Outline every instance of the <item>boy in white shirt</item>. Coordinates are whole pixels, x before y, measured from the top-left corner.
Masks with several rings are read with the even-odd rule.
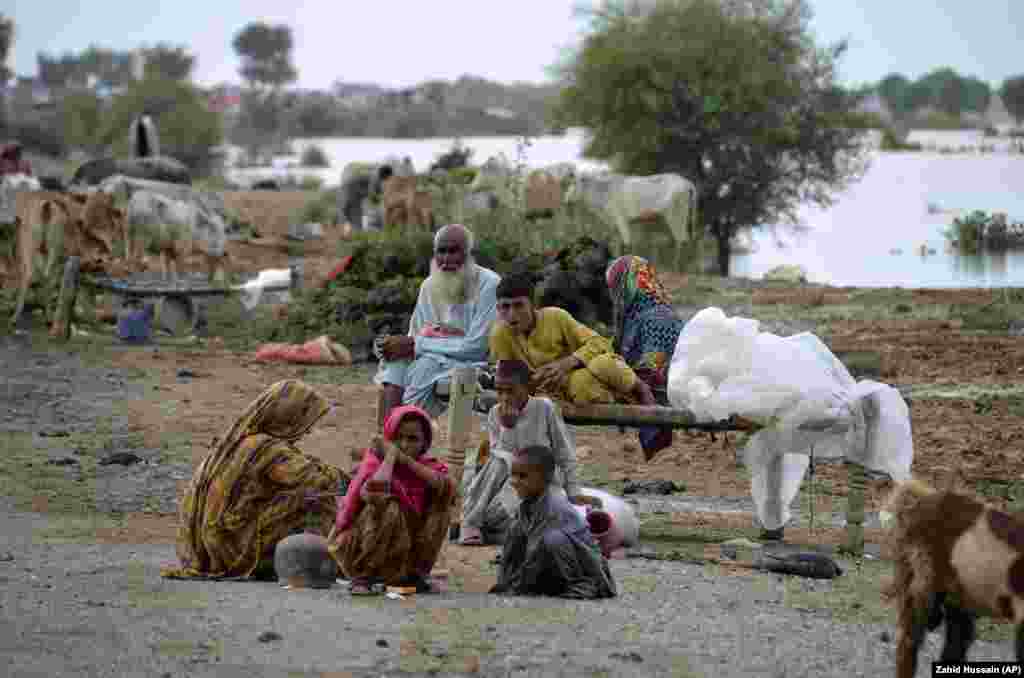
[[[460,532],[462,545],[500,544],[520,502],[508,482],[513,455],[519,450],[536,446],[548,447],[553,452],[556,468],[553,485],[562,488],[573,504],[592,503],[581,495],[576,473],[577,462],[574,442],[556,405],[546,397],[530,396],[531,369],[527,363],[517,360],[503,360],[498,362],[495,380],[498,403],[491,408],[485,426],[488,436],[489,458],[469,484],[464,498]]]

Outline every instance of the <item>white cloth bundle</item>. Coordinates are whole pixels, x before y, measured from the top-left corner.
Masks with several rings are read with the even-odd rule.
[[[714,306],[701,311],[688,322],[681,333],[669,368],[668,397],[674,407],[691,410],[700,421],[717,421],[736,414],[759,422],[766,427],[752,436],[743,452],[752,476],[752,495],[762,526],[774,530],[790,520],[789,506],[797,493],[812,452],[819,457],[841,457],[873,470],[888,473],[896,482],[909,477],[913,448],[908,408],[900,393],[889,385],[869,380],[855,381],[844,366],[816,335],[804,332],[787,338],[760,331],[758,320],[727,316]]]

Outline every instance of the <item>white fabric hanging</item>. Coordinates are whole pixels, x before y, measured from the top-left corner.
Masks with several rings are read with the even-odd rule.
[[[699,421],[708,422],[739,415],[766,426],[751,437],[744,450],[745,461],[752,474],[752,495],[760,522],[767,530],[783,526],[790,518],[789,508],[807,471],[812,446],[815,457],[841,457],[875,471],[885,472],[898,482],[908,478],[913,455],[909,410],[899,391],[886,384],[870,380],[857,381],[819,338],[807,332],[784,338],[758,330],[758,320],[727,316],[721,309],[712,306],[696,314],[682,330],[669,367],[668,396],[673,407],[692,410]]]

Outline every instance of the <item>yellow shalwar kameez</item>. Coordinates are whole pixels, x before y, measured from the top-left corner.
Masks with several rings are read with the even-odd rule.
[[[637,376],[620,355],[614,353],[611,342],[574,318],[565,310],[555,307],[536,309],[536,325],[528,336],[517,335],[503,322],[497,320],[490,334],[490,357],[492,361],[513,359],[525,361],[532,369],[537,369],[547,364],[573,355],[583,363],[582,367],[571,372],[565,380],[554,388],[545,388],[540,394],[575,404],[608,404],[616,402],[632,402],[636,399],[631,394],[636,384]]]

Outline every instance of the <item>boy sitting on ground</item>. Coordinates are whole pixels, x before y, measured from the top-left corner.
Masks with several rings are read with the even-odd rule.
[[[512,461],[510,483],[521,500],[516,516],[508,530],[499,567],[497,584],[491,589],[490,593],[520,595],[545,595],[565,598],[590,599],[615,597],[617,592],[608,564],[584,520],[563,495],[552,488],[556,465],[552,450],[542,446],[531,446],[517,452]]]
[[[581,496],[576,474],[576,458],[574,442],[555,404],[547,397],[530,397],[529,388],[531,373],[529,366],[519,359],[498,361],[495,382],[498,401],[490,410],[485,426],[488,438],[485,444],[491,453],[488,460],[467,487],[461,519],[461,545],[501,544],[519,502],[508,483],[511,461],[516,450],[538,445],[551,448],[556,467],[555,487],[563,488],[570,501],[576,504],[593,503],[591,499]]]

